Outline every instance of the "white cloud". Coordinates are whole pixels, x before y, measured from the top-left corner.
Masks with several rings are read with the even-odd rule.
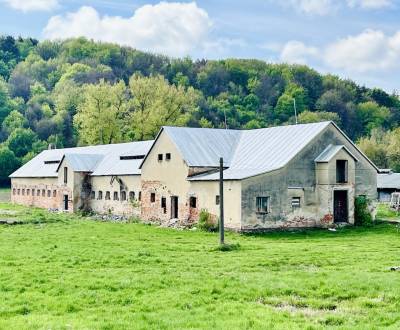
[[[204,48],[209,41],[208,37],[212,23],[206,11],[198,7],[196,3],[161,2],[155,5],[145,5],[137,9],[132,17],[126,18],[115,16],[102,16],[93,8],[89,6],[83,6],[76,12],[55,16],[50,19],[43,32],[45,37],[51,39],[63,39],[73,37],[84,36],[95,40],[116,43],[150,51],[176,56],[187,55],[194,50]]]
[[[57,8],[58,4],[58,0],[1,0],[5,3],[11,8],[25,12],[34,11],[49,11],[54,9]]]
[[[349,72],[364,72],[371,71],[386,70],[400,66],[400,31],[392,36],[385,35],[382,31],[372,30],[366,30],[359,35],[346,37],[330,45],[326,48],[324,58],[327,65],[334,68],[344,69]]]
[[[306,64],[310,58],[317,58],[319,55],[319,50],[315,47],[307,47],[304,43],[297,41],[288,41],[283,47],[280,54],[280,58],[282,62],[293,64]]]
[[[378,9],[391,6],[393,1],[389,0],[347,0],[347,2],[348,6],[352,8],[355,7],[360,7],[364,9]]]
[[[317,15],[324,16],[336,11],[337,7],[334,5],[334,1],[330,0],[290,0],[286,3],[298,11],[305,14],[310,15]]]

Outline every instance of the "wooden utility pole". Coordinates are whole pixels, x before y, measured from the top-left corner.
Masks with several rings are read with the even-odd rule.
[[[219,223],[220,241],[220,245],[224,245],[224,203],[223,180],[224,182],[223,173],[223,159],[221,156],[220,161],[220,177],[219,181],[220,199],[220,219]]]

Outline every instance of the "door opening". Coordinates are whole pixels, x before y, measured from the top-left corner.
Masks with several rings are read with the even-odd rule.
[[[348,194],[347,190],[335,190],[334,193],[334,221],[335,223],[342,222],[348,222]]]
[[[67,211],[68,209],[68,195],[64,195],[64,210]]]
[[[171,219],[175,219],[178,218],[178,197],[176,196],[171,196]]]

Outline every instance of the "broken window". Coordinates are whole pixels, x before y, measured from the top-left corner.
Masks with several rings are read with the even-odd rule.
[[[119,200],[118,196],[118,192],[115,191],[113,194],[113,200]]]
[[[130,201],[134,201],[135,199],[135,192],[134,191],[130,191],[129,194],[129,199]]]
[[[269,197],[256,197],[256,207],[257,213],[268,213],[269,211]]]
[[[190,207],[191,208],[196,208],[197,206],[197,198],[195,197],[190,197],[189,201]]]
[[[151,193],[150,198],[151,203],[154,203],[155,201],[155,193]]]
[[[292,209],[295,209],[300,208],[301,204],[300,201],[301,203],[301,198],[299,197],[292,197],[291,203]]]
[[[102,200],[103,198],[103,193],[104,192],[100,191],[98,193],[98,200]]]
[[[123,191],[121,193],[121,201],[126,201],[126,193],[127,192]]]
[[[67,184],[68,180],[68,168],[66,167],[64,167],[64,184]]]
[[[17,189],[13,188],[13,195],[16,195],[16,190]]]
[[[163,211],[165,215],[167,211],[166,206],[166,199],[167,198],[163,197],[161,199],[161,207],[163,210]]]
[[[348,181],[348,161],[346,160],[337,160],[336,163],[336,175],[337,183],[347,183]]]
[[[94,200],[95,198],[95,191],[91,191],[91,199]]]
[[[57,195],[57,191],[55,190],[53,190],[53,197],[56,197]]]
[[[218,195],[216,195],[215,201],[217,206],[218,205],[220,204],[220,196]]]
[[[166,160],[169,161],[171,160],[171,153],[166,153]]]
[[[105,198],[105,200],[110,200],[111,199],[110,196],[110,192],[108,191],[106,191]]]

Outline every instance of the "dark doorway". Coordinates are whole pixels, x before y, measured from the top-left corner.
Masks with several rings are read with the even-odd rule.
[[[176,196],[171,196],[171,219],[175,219],[178,218],[178,197]]]
[[[348,192],[345,190],[335,190],[334,193],[334,221],[335,223],[342,222],[348,222]]]
[[[67,212],[68,208],[68,195],[64,195],[64,210],[66,210]]]

